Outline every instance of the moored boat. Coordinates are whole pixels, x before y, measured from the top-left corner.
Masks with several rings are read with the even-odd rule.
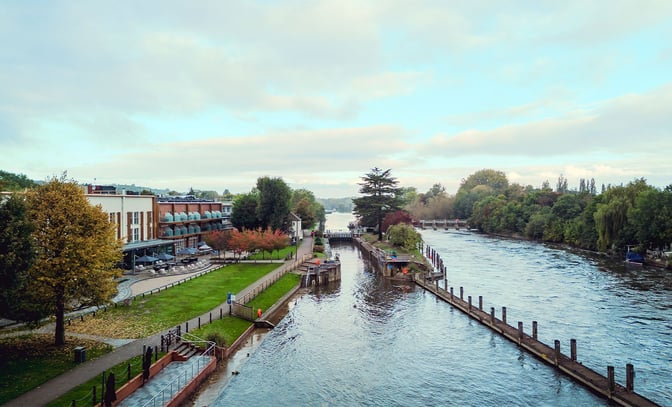
[[[626,264],[630,265],[639,266],[643,266],[645,262],[645,260],[644,256],[636,252],[630,250],[629,246],[626,254],[626,258],[625,260]]]

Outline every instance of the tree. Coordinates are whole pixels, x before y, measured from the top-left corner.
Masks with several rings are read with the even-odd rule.
[[[290,237],[286,234],[285,234],[278,230],[274,230],[269,238],[273,241],[273,250],[276,251],[282,250],[290,245],[291,241]]]
[[[421,235],[410,225],[403,223],[393,225],[388,229],[387,234],[392,245],[400,247],[408,251],[412,251],[418,249],[422,239]]]
[[[378,231],[378,239],[382,241],[382,222],[386,214],[393,212],[401,208],[401,190],[397,186],[398,182],[396,178],[392,177],[390,168],[384,171],[375,166],[371,171],[361,178],[363,182],[358,184],[361,186],[359,193],[366,194],[362,197],[353,199],[354,206],[354,212],[360,219],[361,225],[371,227],[377,227]]]
[[[32,237],[33,227],[27,216],[27,204],[23,195],[13,194],[0,202],[0,315],[13,320],[36,321],[48,315],[40,300],[35,298],[27,287],[29,280],[28,273],[34,263],[35,253]]]
[[[411,216],[408,212],[401,210],[392,213],[388,213],[385,217],[382,224],[383,230],[387,231],[389,227],[398,224],[402,223],[412,225],[413,221]]]
[[[467,179],[463,180],[456,195],[454,204],[455,216],[462,218],[469,218],[472,212],[474,203],[488,195],[498,195],[505,192],[509,185],[506,175],[501,171],[496,171],[492,169],[482,169],[471,175]]]
[[[324,206],[315,199],[313,192],[303,189],[299,189],[292,192],[291,205],[292,211],[300,217],[302,221],[302,225],[307,229],[313,229],[317,223],[324,224],[326,219]]]
[[[641,245],[658,249],[663,249],[672,243],[672,185],[666,188],[662,191],[655,189],[644,191],[637,195],[635,199],[635,204],[628,216],[629,221],[636,232],[636,237]]]
[[[302,221],[302,225],[307,229],[313,229],[316,223],[316,217],[315,210],[311,202],[306,198],[302,198],[294,207],[294,212]]]
[[[0,191],[18,191],[23,190],[28,188],[32,188],[37,184],[32,180],[28,179],[26,175],[20,173],[19,175],[0,170]]]
[[[248,229],[254,229],[260,226],[257,216],[258,197],[258,193],[254,191],[249,193],[240,195],[233,201],[231,219],[232,225],[239,230]]]
[[[598,239],[597,246],[600,251],[622,248],[627,245],[632,245],[636,243],[636,232],[634,224],[628,221],[628,215],[635,204],[636,197],[641,194],[652,189],[652,187],[647,185],[645,179],[639,179],[631,182],[625,187],[621,186],[613,187],[606,190],[602,201],[598,206],[594,215],[596,228],[598,235]]]
[[[288,231],[289,222],[291,191],[288,185],[280,178],[260,177],[257,181],[257,189],[259,192],[259,197],[257,209],[257,217],[260,223],[262,229],[270,228],[284,231]]]
[[[56,319],[55,343],[58,347],[65,343],[65,334],[64,317],[66,312],[76,307],[83,306],[100,305],[108,301],[116,291],[115,277],[119,276],[119,270],[114,267],[122,258],[121,242],[116,240],[115,226],[109,222],[108,217],[99,206],[95,207],[88,202],[81,187],[71,181],[66,181],[65,174],[59,179],[55,178],[27,193],[28,214],[35,228],[33,235],[36,252],[36,260],[29,273],[30,290],[37,294],[43,304]]]
[[[219,251],[220,255],[226,251],[229,247],[229,242],[231,238],[231,230],[219,230],[213,231],[207,234],[204,239],[207,244],[213,248]]]
[[[568,186],[568,180],[564,177],[563,173],[559,175],[556,185],[556,192],[561,193],[567,193],[569,189]]]

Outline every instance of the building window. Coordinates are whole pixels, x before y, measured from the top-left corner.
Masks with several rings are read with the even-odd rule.
[[[114,224],[116,221],[116,217],[114,212],[110,212],[112,213],[109,213],[109,222]]]
[[[139,235],[139,228],[133,228],[132,230],[133,238],[132,236],[132,241],[138,241],[140,240]]]
[[[139,224],[139,212],[133,212],[133,219],[132,223],[135,225]]]

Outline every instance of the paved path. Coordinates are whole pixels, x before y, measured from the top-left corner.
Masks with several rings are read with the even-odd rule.
[[[160,332],[145,338],[135,339],[123,344],[114,350],[98,358],[87,361],[66,372],[59,376],[54,378],[17,398],[6,403],[4,407],[42,406],[56,399],[75,387],[89,380],[114,366],[142,353],[144,345],[155,346],[160,345],[160,336],[165,332]],[[212,310],[185,322],[192,328],[198,326],[199,318],[203,324],[208,323],[210,313],[218,317],[220,307],[228,307],[228,303],[224,302]],[[270,273],[261,279],[237,293],[237,297],[241,298],[258,287],[271,280],[274,273]],[[299,259],[312,253],[312,238],[304,238],[298,249],[297,258]],[[167,284],[163,277],[157,277],[143,280],[141,281],[156,281],[154,289]],[[150,283],[145,283],[145,289]],[[134,287],[135,283],[128,286]],[[67,336],[71,334],[66,332]]]

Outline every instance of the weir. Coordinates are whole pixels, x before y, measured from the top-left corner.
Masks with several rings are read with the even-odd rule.
[[[506,318],[506,307],[502,307],[501,319],[496,318],[494,306],[490,308],[490,313],[483,311],[483,296],[478,296],[478,306],[472,305],[472,296],[468,296],[466,302],[464,298],[464,288],[459,286],[459,296],[454,295],[453,286],[448,290],[440,287],[438,282],[429,281],[420,274],[416,274],[414,278],[415,283],[473,319],[514,343],[532,355],[561,372],[595,393],[622,406],[659,406],[659,405],[634,391],[634,367],[631,363],[626,365],[626,386],[614,382],[614,366],[607,366],[607,376],[602,375],[587,367],[577,361],[576,339],[570,339],[570,357],[562,353],[559,339],[555,340],[553,348],[537,340],[538,325],[536,321],[532,321],[532,336],[523,331],[523,321],[517,321],[517,327],[509,325]],[[443,264],[439,256],[432,250],[428,248],[426,253],[432,253],[431,261],[435,264]],[[448,287],[446,279],[444,287]]]

